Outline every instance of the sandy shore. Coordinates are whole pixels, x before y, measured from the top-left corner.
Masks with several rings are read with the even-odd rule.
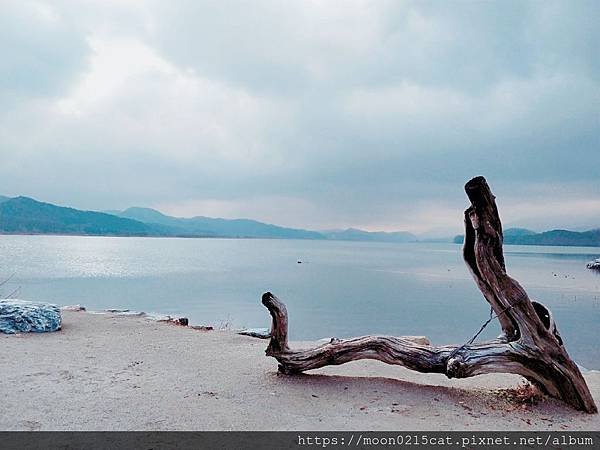
[[[64,311],[62,332],[44,334],[0,335],[0,356],[2,361],[0,430],[396,430],[600,430],[600,416],[580,413],[547,398],[534,405],[525,405],[507,396],[507,389],[518,385],[522,380],[515,376],[483,376],[465,380],[448,380],[443,375],[421,374],[371,361],[363,361],[323,369],[301,376],[278,376],[276,360],[264,356],[266,341],[219,331],[204,332],[138,318]],[[584,374],[596,401],[600,405],[600,373],[594,371]]]

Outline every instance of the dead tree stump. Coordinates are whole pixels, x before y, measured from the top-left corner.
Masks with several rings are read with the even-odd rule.
[[[359,359],[373,359],[421,372],[445,374],[449,378],[464,378],[487,373],[508,373],[519,374],[537,386],[547,395],[561,400],[579,410],[596,413],[597,407],[579,370],[566,351],[550,311],[541,304],[530,300],[526,292],[517,281],[507,275],[504,262],[502,227],[494,197],[484,177],[475,177],[464,186],[471,205],[465,212],[465,236],[463,252],[464,259],[476,283],[500,322],[502,333],[497,339],[481,343],[469,343],[464,345],[432,346],[420,339],[412,337],[366,336],[344,340],[332,339],[329,343],[307,350],[291,350],[288,345],[288,318],[286,306],[269,291],[262,296],[262,302],[268,309],[272,317],[271,338],[265,354],[278,360],[280,373],[293,374],[330,365],[337,365]]]

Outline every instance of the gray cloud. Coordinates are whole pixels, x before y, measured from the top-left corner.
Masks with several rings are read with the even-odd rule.
[[[56,96],[63,92],[84,68],[88,49],[83,37],[77,33],[72,24],[60,18],[49,6],[40,3],[8,1],[0,5],[0,48],[1,52],[0,65],[0,92],[4,101],[12,97],[18,102],[34,97]]]
[[[467,2],[456,3],[375,1],[335,2],[261,2],[133,1],[124,2],[4,2],[1,13],[0,99],[7,100],[0,114],[0,175],[5,195],[23,194],[85,208],[118,208],[133,205],[157,206],[176,214],[247,216],[288,225],[315,227],[357,226],[448,233],[460,230],[464,204],[463,183],[473,175],[486,174],[505,207],[507,222],[536,227],[599,225],[598,187],[600,104],[599,29],[593,24],[600,11],[598,2]],[[585,205],[578,213],[563,214],[574,204]],[[553,206],[545,211],[534,206],[545,202]]]

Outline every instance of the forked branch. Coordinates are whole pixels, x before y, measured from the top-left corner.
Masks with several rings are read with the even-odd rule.
[[[290,374],[361,359],[374,359],[420,372],[441,373],[451,378],[464,378],[487,373],[510,373],[522,375],[549,395],[565,402],[577,409],[596,414],[597,408],[579,369],[566,352],[551,313],[544,305],[531,301],[520,284],[506,273],[502,246],[503,240],[502,227],[494,197],[484,177],[476,177],[466,184],[465,189],[471,205],[465,212],[465,238],[463,252],[464,259],[483,295],[493,309],[502,329],[502,335],[496,340],[459,346],[433,346],[416,337],[366,336],[343,340],[333,339],[328,343],[308,350],[290,350],[288,343],[288,315],[284,304],[275,296],[267,291],[261,299],[272,316],[271,339],[265,354],[278,359],[280,372]]]

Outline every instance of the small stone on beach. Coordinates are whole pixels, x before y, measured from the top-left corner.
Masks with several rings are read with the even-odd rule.
[[[75,312],[86,311],[86,309],[84,306],[77,304],[76,305],[72,305],[62,306],[60,309],[64,311],[73,311]]]
[[[172,323],[182,326],[188,326],[189,322],[188,318],[182,317],[183,318],[179,318],[172,320]]]
[[[238,331],[237,334],[254,337],[262,339],[267,339],[271,337],[270,334],[270,330],[266,328],[248,328],[250,329],[246,329]]]

